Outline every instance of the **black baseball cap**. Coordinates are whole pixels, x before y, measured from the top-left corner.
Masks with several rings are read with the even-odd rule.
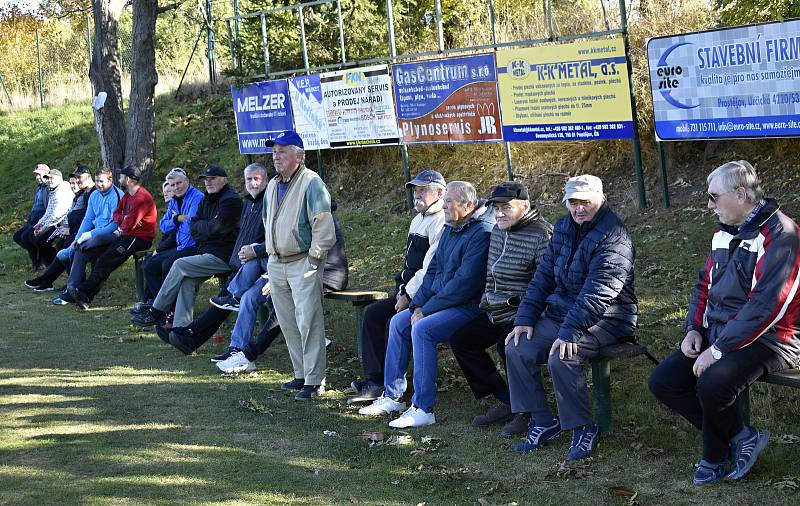
[[[214,177],[228,177],[227,173],[222,167],[215,165],[209,165],[202,174],[198,176],[199,178]]]
[[[141,170],[137,167],[129,165],[123,168],[120,173],[128,177],[133,180],[138,181],[142,178],[142,174]]]
[[[82,165],[77,165],[74,170],[70,176],[71,177],[79,177],[84,174],[88,174],[92,177],[92,173],[86,166]]]
[[[432,184],[438,184],[445,188],[446,182],[442,174],[435,170],[431,169],[425,169],[418,174],[414,179],[406,183],[405,187],[408,188],[415,186],[423,187]]]
[[[506,203],[514,199],[525,200],[529,200],[529,194],[526,186],[521,183],[512,181],[508,181],[502,183],[494,188],[491,196],[486,202],[486,206],[496,203]]]

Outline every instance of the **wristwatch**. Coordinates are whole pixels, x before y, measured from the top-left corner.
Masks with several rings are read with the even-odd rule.
[[[721,351],[714,345],[711,345],[710,350],[711,348],[711,353],[714,359],[716,360],[720,360],[723,356]]]

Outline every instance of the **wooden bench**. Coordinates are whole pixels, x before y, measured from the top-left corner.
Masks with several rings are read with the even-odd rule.
[[[350,302],[355,309],[356,317],[356,329],[358,356],[360,361],[362,359],[363,339],[362,332],[365,309],[369,305],[377,301],[385,299],[389,297],[388,293],[380,291],[350,290],[345,290],[341,291],[336,291],[328,292],[323,296],[328,299]]]
[[[800,369],[790,369],[782,371],[763,375],[758,381],[770,384],[779,385],[796,388],[800,388]],[[744,424],[750,425],[750,393],[748,388],[743,391],[738,397],[736,405],[737,411]]]
[[[600,434],[609,434],[612,430],[612,411],[610,387],[610,380],[611,360],[618,358],[630,358],[643,355],[657,365],[659,363],[649,352],[645,346],[637,343],[622,343],[600,348],[598,355],[591,360],[591,370],[594,393],[595,416]]]

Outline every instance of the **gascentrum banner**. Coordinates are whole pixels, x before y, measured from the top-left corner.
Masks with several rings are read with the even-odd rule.
[[[328,136],[327,121],[322,101],[322,91],[319,74],[305,76],[288,79],[291,103],[295,124],[295,130],[303,140],[305,150],[325,149],[330,147]]]
[[[322,73],[320,79],[331,147],[354,147],[376,145],[399,144],[399,139],[388,65],[373,66]]]
[[[648,41],[647,47],[656,136],[661,140],[800,136],[800,20],[745,26],[726,29],[654,38]]]
[[[545,141],[625,139],[634,137],[624,43],[621,39],[585,41],[566,44],[499,51],[496,56],[502,115],[503,137],[505,141]]]
[[[494,58],[492,54],[465,57],[441,59],[393,65],[392,69],[398,122],[405,143],[454,143],[498,141],[502,140]]]
[[[265,142],[274,138],[279,133],[293,128],[293,122],[289,97],[288,85],[286,80],[278,80],[253,83],[240,87],[231,86],[231,91],[240,153],[248,154],[271,153],[271,148],[266,146]]]

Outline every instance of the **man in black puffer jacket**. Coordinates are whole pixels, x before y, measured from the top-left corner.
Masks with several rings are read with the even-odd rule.
[[[527,188],[519,182],[505,182],[496,187],[486,205],[492,205],[497,222],[491,233],[485,290],[480,303],[481,314],[458,330],[451,338],[450,346],[465,376],[476,399],[491,395],[495,396],[496,402],[486,414],[477,416],[473,421],[473,427],[485,427],[510,420],[513,416],[508,386],[487,351],[489,347],[496,346],[505,370],[505,338],[513,328],[516,312],[530,280],[548,245],[553,226],[540,216],[537,207],[530,202]],[[501,430],[501,436],[510,437],[515,434],[524,434],[528,423],[528,413],[521,413]]]
[[[516,315],[514,329],[506,338],[506,353],[512,408],[515,413],[528,412],[532,414],[526,439],[514,448],[519,452],[532,452],[564,430],[572,430],[572,443],[566,457],[568,461],[588,458],[596,446],[598,432],[592,418],[586,381],[581,362],[595,356],[600,348],[633,336],[638,314],[637,301],[634,292],[634,249],[627,228],[606,203],[601,180],[595,176],[584,175],[568,179],[563,200],[570,212],[556,223],[550,244],[529,285]],[[543,387],[540,369],[547,362],[553,382],[560,420],[552,415]]]

